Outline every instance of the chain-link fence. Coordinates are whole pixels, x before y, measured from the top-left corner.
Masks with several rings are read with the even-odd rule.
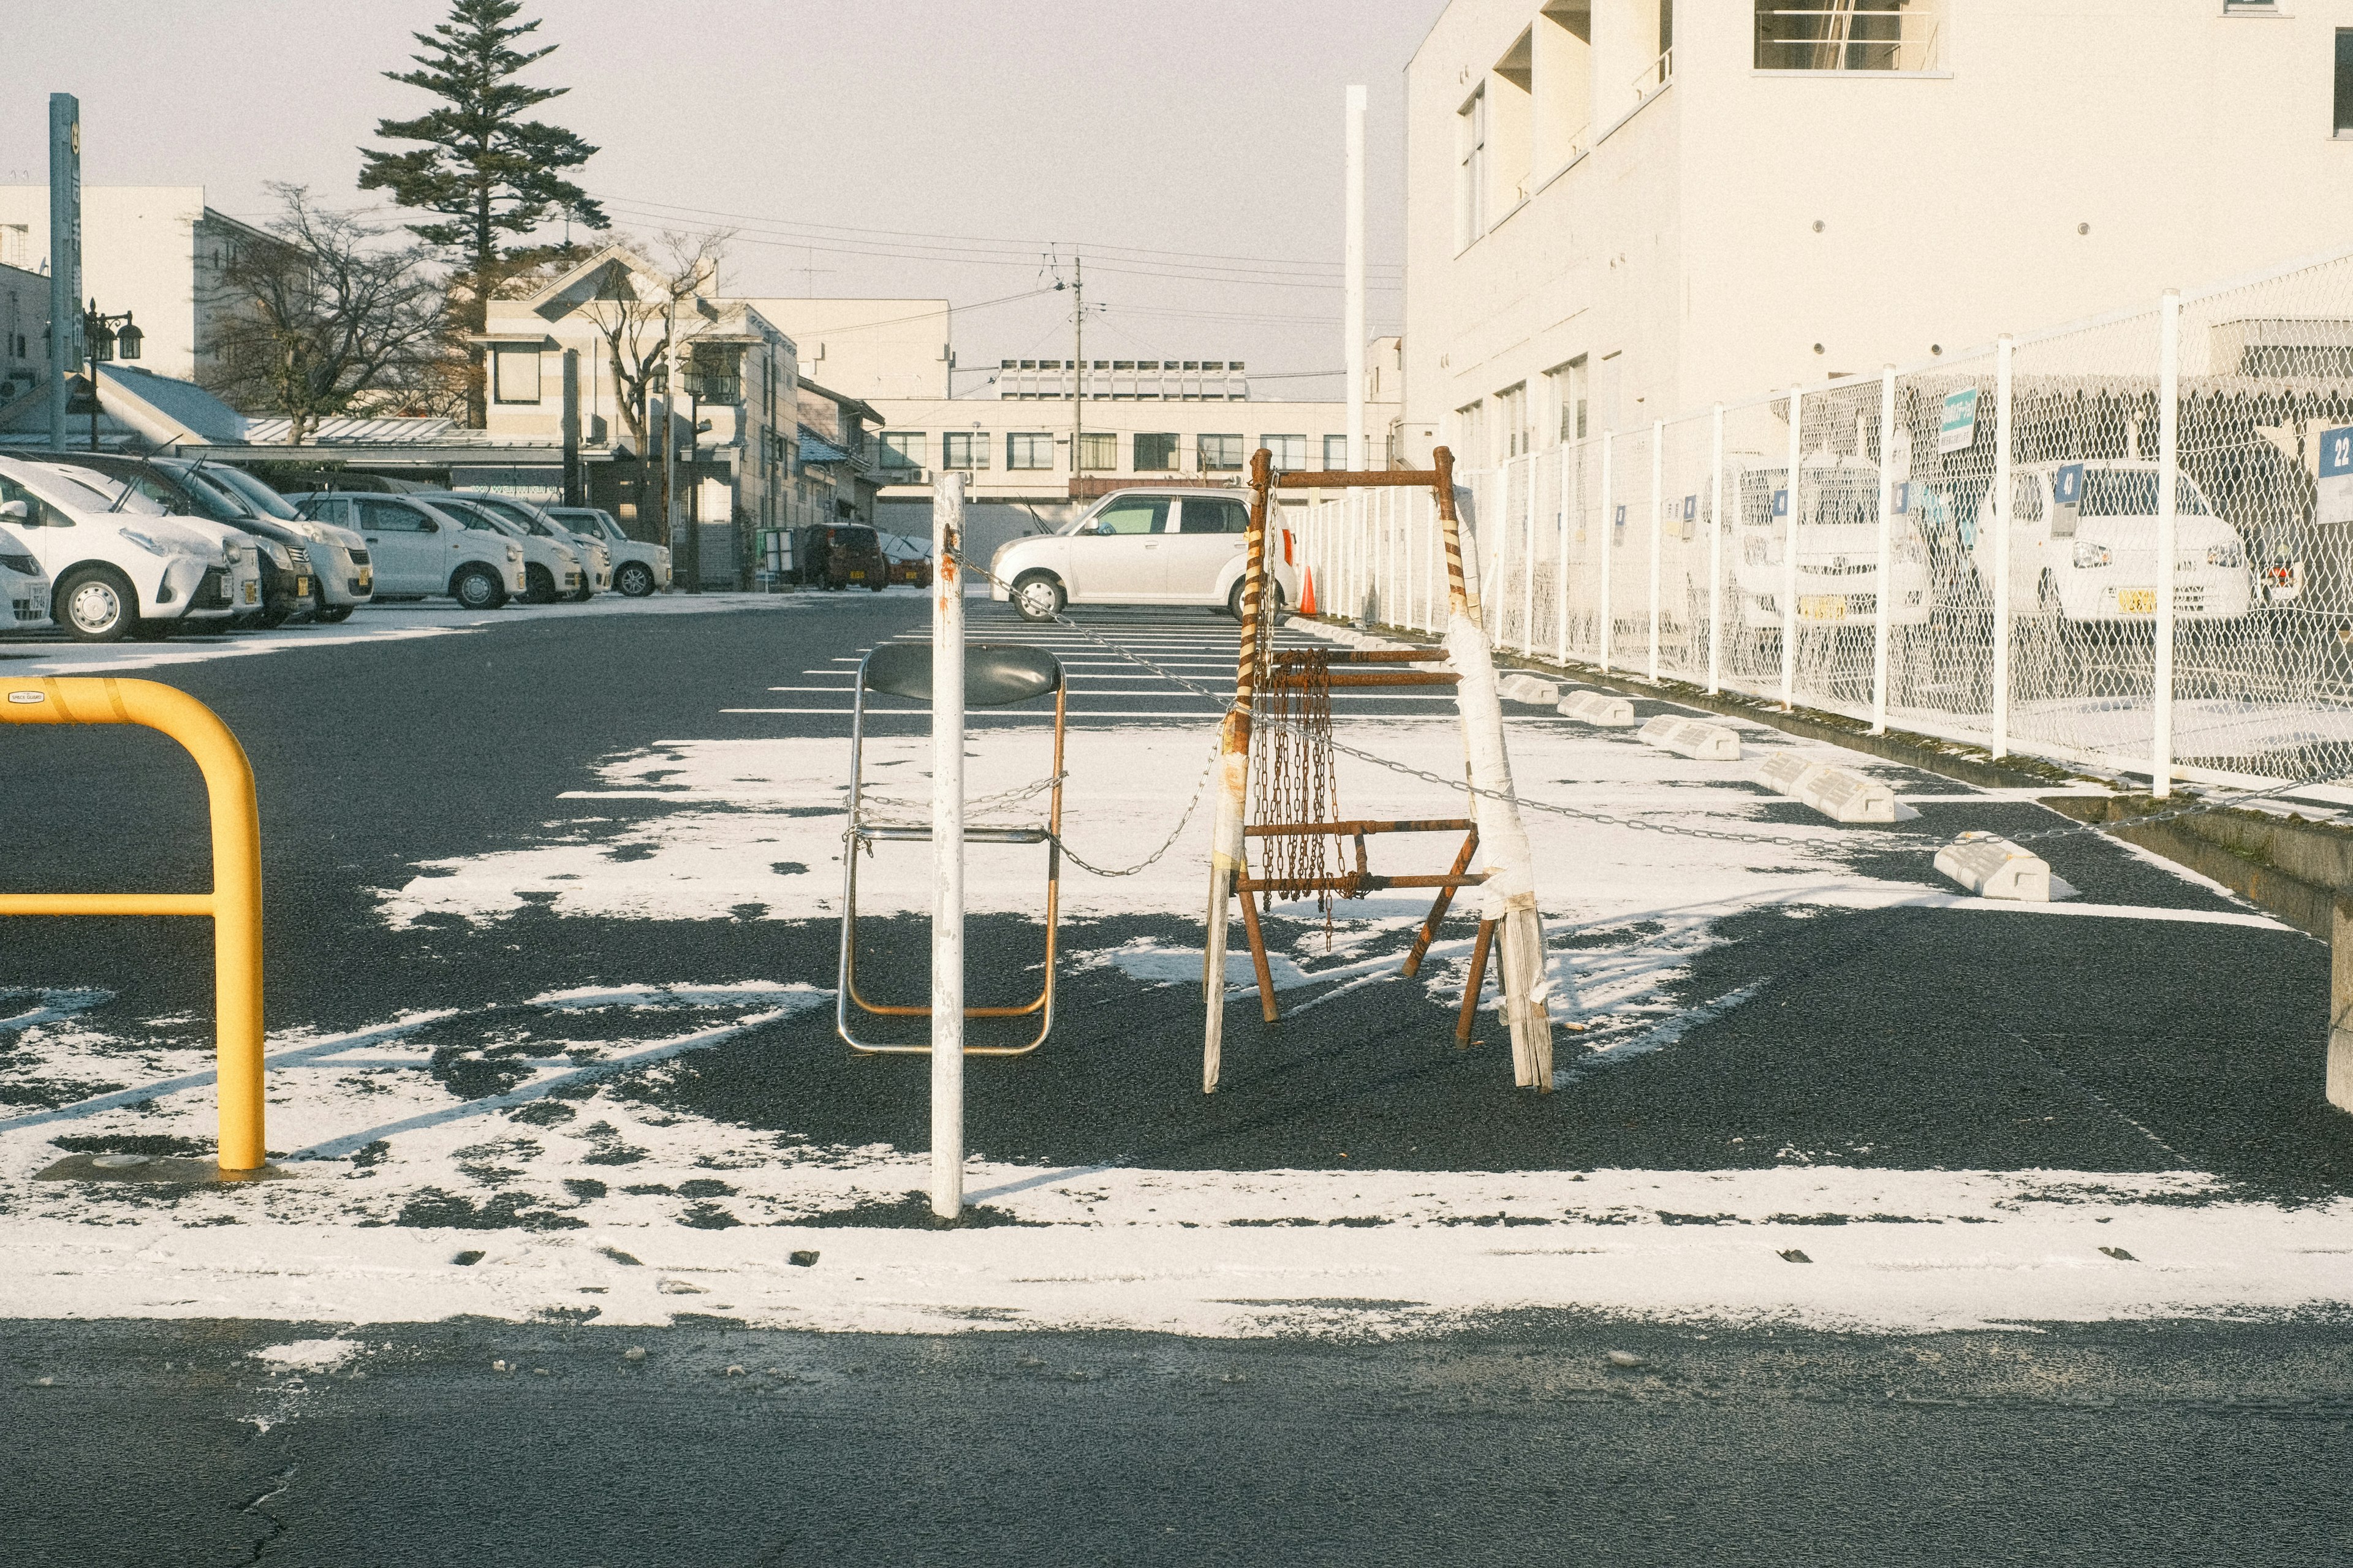
[[[1501,652],[1744,692],[1930,734],[2148,775],[2161,794],[2177,775],[2245,784],[2353,774],[2353,249],[1895,371],[1788,389],[1767,397],[1566,442],[1461,475],[1459,499],[1488,636]],[[1443,629],[1444,556],[1431,498],[1407,489],[1355,492],[1312,506],[1304,532],[1322,610],[1429,632]]]

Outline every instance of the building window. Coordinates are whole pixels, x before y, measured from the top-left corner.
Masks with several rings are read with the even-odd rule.
[[[2337,29],[2335,34],[2334,80],[2334,133],[2339,137],[2353,136],[2353,29]]]
[[[1495,401],[1504,445],[1503,456],[1506,459],[1523,455],[1530,449],[1531,435],[1527,420],[1526,384],[1523,382],[1498,394]]]
[[[1349,467],[1346,435],[1325,435],[1323,438],[1323,468],[1327,471],[1347,471]]]
[[[1940,69],[1945,0],[1755,0],[1755,68],[1763,70],[1918,72]]]
[[[1178,437],[1172,433],[1138,433],[1134,437],[1134,469],[1139,472],[1174,471],[1177,466]]]
[[[1487,110],[1483,153],[1493,184],[1484,208],[1500,218],[1528,199],[1531,173],[1534,74],[1533,29],[1522,34],[1506,55],[1493,65],[1484,100]]]
[[[1565,443],[1584,439],[1587,436],[1588,361],[1583,355],[1546,373],[1554,413],[1554,437],[1556,442]]]
[[[879,437],[881,467],[887,469],[919,469],[923,468],[927,443],[925,433],[884,431]]]
[[[1473,468],[1484,467],[1491,458],[1485,445],[1483,404],[1475,402],[1456,410],[1455,421],[1459,441],[1459,457],[1465,465]]]
[[[1048,470],[1055,468],[1055,440],[1053,435],[1043,433],[1012,433],[1008,435],[1008,470]]]
[[[1238,434],[1204,434],[1198,437],[1199,466],[1205,471],[1238,471],[1245,466],[1244,437]]]
[[[1081,432],[1080,437],[1080,470],[1084,471],[1113,471],[1117,466],[1117,437],[1112,432]]]
[[[492,350],[493,399],[500,404],[535,405],[541,402],[541,353],[536,347],[501,347]]]
[[[1485,211],[1487,106],[1483,85],[1458,112],[1457,248],[1467,246],[1485,233]]]
[[[1261,437],[1261,445],[1270,452],[1272,467],[1279,472],[1304,472],[1307,463],[1307,437],[1303,435],[1266,435]]]
[[[944,434],[942,466],[950,470],[987,470],[989,467],[989,437],[982,432],[951,432]]]

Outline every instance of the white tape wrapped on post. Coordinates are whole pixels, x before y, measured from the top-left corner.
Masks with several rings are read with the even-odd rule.
[[[1938,852],[1934,862],[1936,870],[1982,898],[2036,902],[2051,902],[2052,879],[2048,863],[2023,848],[1989,832],[1969,832]]]
[[[1557,704],[1556,711],[1565,716],[1592,724],[1612,727],[1631,727],[1636,720],[1630,700],[1597,691],[1580,689],[1568,692]]]
[[[1515,700],[1537,704],[1546,707],[1556,707],[1561,698],[1558,685],[1523,672],[1516,671],[1504,677],[1498,683],[1500,696]]]
[[[1774,791],[1799,801],[1838,822],[1852,824],[1894,823],[1896,819],[1895,799],[1887,785],[1848,771],[1809,761],[1795,750],[1781,750],[1767,757],[1758,770],[1757,781]]]
[[[1736,732],[1725,727],[1662,714],[1646,722],[1638,736],[1645,743],[1697,760],[1736,761],[1742,756],[1741,747]]]

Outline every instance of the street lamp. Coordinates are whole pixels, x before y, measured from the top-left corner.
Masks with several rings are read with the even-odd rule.
[[[140,358],[144,334],[134,324],[132,311],[111,315],[100,311],[94,297],[85,310],[84,327],[90,396],[90,450],[99,451],[100,389],[96,365],[120,358],[130,361]]]

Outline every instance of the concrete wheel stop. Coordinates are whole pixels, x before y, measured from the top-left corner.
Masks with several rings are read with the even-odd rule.
[[[293,1178],[297,1173],[280,1166],[268,1164],[250,1170],[227,1171],[208,1158],[125,1153],[87,1152],[68,1155],[36,1173],[36,1180],[122,1182],[164,1184],[227,1185]]]

